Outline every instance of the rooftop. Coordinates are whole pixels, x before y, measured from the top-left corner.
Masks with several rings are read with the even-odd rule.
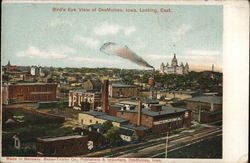
[[[134,124],[128,123],[126,124],[122,124],[120,128],[126,128],[124,129],[128,128],[126,129],[138,130],[142,130],[140,131],[144,130],[148,130],[149,128],[145,126],[142,125],[138,126]]]
[[[12,83],[14,84],[10,84],[13,85],[58,85],[55,83]]]
[[[172,93],[185,94],[190,94],[190,95],[198,93],[197,91],[168,91]]]
[[[121,123],[129,121],[126,119],[117,117],[108,115],[106,113],[95,111],[89,111],[87,112],[83,112],[79,114],[86,114],[96,117],[100,119],[107,120],[111,120],[109,121]]]
[[[87,114],[93,116],[107,115],[105,114],[107,113],[95,111],[88,111],[86,112],[82,112],[78,114]]]
[[[117,88],[136,88],[136,86],[132,85],[118,84],[111,84],[112,87]]]
[[[51,137],[45,137],[39,138],[40,140],[47,141],[52,141],[63,140],[72,139],[85,137],[86,136],[76,135],[65,135],[67,136],[63,136]]]
[[[188,98],[190,99],[185,99],[185,101],[196,102],[210,103],[217,104],[222,104],[222,97],[220,96],[196,96],[198,97]]]
[[[188,109],[173,107],[169,107],[163,106],[161,111],[153,111],[149,108],[143,108],[142,110],[142,114],[154,117],[159,116],[167,115],[170,114],[181,113],[187,111]],[[121,110],[117,112],[130,112],[134,113],[138,112],[138,107],[137,107],[133,110]]]
[[[124,122],[128,122],[128,120],[124,118],[117,117],[108,115],[101,115],[99,116],[98,117],[98,118],[106,120],[109,120],[113,122],[123,123]]]
[[[76,90],[71,90],[68,92],[74,92],[79,93],[77,92],[82,93],[90,93],[88,92],[93,93],[100,93],[100,90],[94,89],[78,89]]]

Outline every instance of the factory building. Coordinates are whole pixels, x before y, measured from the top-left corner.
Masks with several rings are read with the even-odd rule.
[[[199,96],[187,99],[186,99],[183,101],[187,104],[186,105],[187,108],[192,110],[193,114],[193,119],[199,121],[197,122],[206,123],[213,122],[222,120],[222,97],[220,96]]]
[[[84,136],[80,135],[76,134],[78,135],[56,136],[58,137],[45,137],[39,138],[38,137],[36,146],[37,148],[37,156],[40,157],[67,157],[80,155],[84,154],[88,152],[88,145],[87,147],[88,140],[88,136]]]
[[[133,85],[117,84],[110,84],[108,90],[109,88],[109,97],[113,98],[126,97],[130,97],[137,96],[139,91],[137,87]]]
[[[96,108],[101,106],[101,92],[98,90],[89,90],[81,89],[79,90],[70,90],[69,93],[69,107],[72,107],[77,110],[86,110],[86,111],[90,110],[94,110]]]
[[[128,120],[126,119],[113,116],[107,115],[107,113],[94,111],[91,111],[87,112],[83,112],[78,114],[78,119],[80,124],[85,125],[99,124],[97,123],[103,124],[105,121],[110,120],[114,126],[120,127],[122,123],[123,124],[129,123],[128,122]]]
[[[4,85],[2,89],[3,104],[17,103],[24,102],[43,102],[56,101],[56,94],[57,84],[51,83],[15,83],[17,84]]]
[[[163,106],[159,104],[153,104],[148,108],[143,108],[141,102],[139,102],[137,106],[133,109],[128,110],[126,109],[122,109],[117,112],[117,117],[128,119],[130,123],[134,124],[138,126],[145,126],[151,129],[151,132],[154,134],[162,133],[167,131],[176,129],[184,127],[188,127],[191,126],[191,110],[180,108],[172,108]]]

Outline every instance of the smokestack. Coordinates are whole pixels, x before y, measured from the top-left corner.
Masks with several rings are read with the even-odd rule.
[[[138,102],[138,112],[137,117],[138,115],[137,120],[137,125],[140,126],[141,124],[141,117],[142,107],[142,103],[140,99]]]
[[[108,80],[104,80],[103,82],[102,89],[102,111],[106,113],[107,113],[108,109],[108,91],[109,81]]]

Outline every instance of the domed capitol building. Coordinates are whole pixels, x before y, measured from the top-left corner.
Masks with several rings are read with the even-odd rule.
[[[162,73],[169,74],[187,74],[189,71],[189,66],[187,62],[185,65],[185,67],[183,63],[182,62],[180,66],[179,67],[178,62],[176,56],[176,54],[174,54],[174,57],[173,57],[171,65],[168,64],[168,62],[165,66],[164,63],[161,64],[160,69]]]

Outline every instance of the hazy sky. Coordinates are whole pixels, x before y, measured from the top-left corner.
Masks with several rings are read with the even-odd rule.
[[[13,3],[6,3],[3,5],[2,44],[2,60],[4,65],[10,60],[13,65],[34,65],[64,67],[104,67],[127,68],[144,68],[119,57],[102,53],[99,49],[105,42],[114,42],[121,45],[126,45],[144,59],[151,65],[159,69],[161,62],[170,63],[174,53],[176,53],[179,64],[182,62],[189,62],[190,68],[200,66],[210,66],[214,63],[217,68],[222,66],[223,6],[195,6],[189,5],[185,6],[169,5],[120,5],[80,4],[61,4]],[[126,12],[98,12],[99,8],[114,8],[119,9],[136,8],[138,13]],[[142,9],[151,9],[170,8],[172,12],[139,12],[140,7]],[[52,8],[75,8],[77,12],[55,12]],[[79,12],[78,8],[97,8],[97,12]]]

